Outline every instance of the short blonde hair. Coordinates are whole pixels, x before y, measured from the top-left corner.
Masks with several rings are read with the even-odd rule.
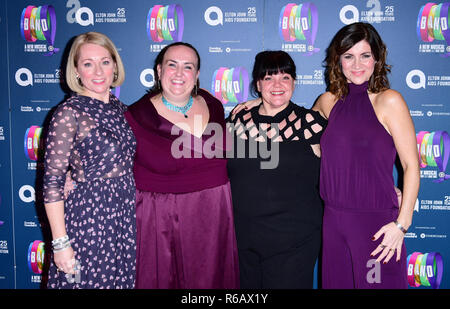
[[[67,84],[72,91],[79,93],[83,92],[84,88],[77,78],[77,73],[76,69],[79,56],[80,47],[84,44],[90,43],[104,47],[110,54],[113,60],[116,65],[116,69],[115,73],[117,76],[112,83],[112,87],[120,86],[125,81],[125,73],[123,63],[119,54],[113,42],[104,34],[96,32],[89,32],[78,35],[75,39],[70,50],[66,70],[66,80]]]

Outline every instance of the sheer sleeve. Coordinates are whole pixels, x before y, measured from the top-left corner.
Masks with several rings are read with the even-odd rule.
[[[77,122],[74,109],[69,105],[62,103],[56,110],[53,115],[49,128],[46,143],[45,161],[44,182],[44,202],[48,203],[60,201],[64,199],[64,191],[65,176],[69,166],[71,153],[74,146],[75,137],[77,130]]]

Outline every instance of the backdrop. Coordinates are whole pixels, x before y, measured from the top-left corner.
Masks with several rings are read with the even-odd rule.
[[[428,3],[422,0],[403,1],[399,0],[318,0],[310,2],[293,2],[273,0],[205,0],[154,1],[94,0],[2,0],[0,6],[0,94],[0,237],[0,288],[40,288],[46,264],[44,257],[48,235],[42,200],[42,134],[53,108],[65,99],[64,68],[68,45],[73,37],[87,31],[102,31],[116,43],[127,70],[125,83],[114,91],[124,103],[131,104],[141,97],[153,83],[153,61],[159,51],[166,45],[179,40],[189,42],[198,48],[202,61],[200,84],[222,100],[227,114],[237,103],[249,99],[249,78],[256,53],[266,49],[288,51],[297,64],[297,79],[293,102],[310,108],[318,95],[325,91],[323,60],[326,47],[337,30],[346,24],[358,21],[370,22],[377,28],[388,47],[388,63],[392,65],[391,86],[402,93],[410,109],[417,133],[418,157],[421,161],[421,186],[414,213],[413,223],[405,238],[409,259],[408,271],[414,288],[450,288],[450,275],[445,266],[450,265],[450,195],[447,164],[450,150],[450,107],[450,56],[449,2]]]

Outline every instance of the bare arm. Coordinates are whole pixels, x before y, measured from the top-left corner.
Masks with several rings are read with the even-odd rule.
[[[404,229],[408,229],[412,222],[414,206],[418,193],[420,181],[420,170],[417,151],[415,132],[414,126],[406,103],[400,94],[393,90],[387,90],[376,98],[376,106],[377,114],[381,122],[392,136],[403,169],[404,183],[399,215],[397,221]],[[393,222],[381,228],[373,237],[377,239],[384,233],[384,237],[382,243],[387,246],[382,250],[377,249],[372,253],[375,254],[382,252],[378,259],[379,262],[386,255],[386,263],[395,252],[387,249],[393,249],[397,250],[397,260],[400,259],[401,248],[403,241],[404,235]]]
[[[328,119],[332,109],[337,101],[336,97],[331,93],[330,92],[326,92],[319,96],[319,97],[312,108],[312,110],[318,111],[325,119]]]
[[[413,123],[406,103],[402,97],[398,92],[392,90],[385,94],[383,105],[386,111],[383,115],[382,121],[386,126],[393,138],[400,160],[403,169],[404,177],[404,183],[402,197],[402,203],[400,207],[400,212],[397,220],[406,230],[411,225],[414,206],[418,193],[420,181],[420,170],[418,158],[415,131]]]

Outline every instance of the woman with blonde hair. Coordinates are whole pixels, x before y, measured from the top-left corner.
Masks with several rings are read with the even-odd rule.
[[[76,37],[70,50],[66,72],[67,85],[75,93],[55,109],[49,128],[46,144],[44,186],[44,197],[45,207],[52,234],[53,257],[49,271],[48,288],[133,288],[135,280],[136,239],[135,214],[135,186],[132,169],[136,143],[133,133],[123,114],[127,107],[110,92],[111,87],[119,86],[124,80],[125,74],[123,64],[115,46],[109,38],[103,34],[95,32],[87,32]],[[64,183],[69,169],[76,186],[64,199]]]

